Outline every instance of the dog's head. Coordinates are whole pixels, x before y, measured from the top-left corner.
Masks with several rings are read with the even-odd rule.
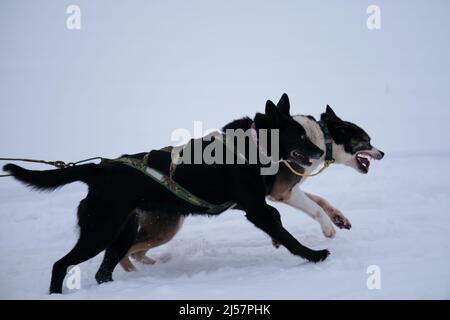
[[[384,153],[371,145],[371,139],[367,133],[361,128],[353,123],[341,120],[327,104],[326,112],[321,115],[321,120],[326,122],[330,132],[331,137],[337,146],[337,147],[333,154],[337,163],[341,163],[351,167],[360,172],[365,174],[368,173],[371,159],[379,160],[383,158]]]
[[[268,100],[266,104],[265,113],[269,123],[269,127],[275,129],[279,129],[279,146],[280,158],[292,161],[303,166],[309,166],[312,164],[310,159],[318,159],[323,155],[324,151],[314,144],[308,137],[306,131],[303,126],[293,119],[293,118],[290,114],[290,103],[287,94],[284,93],[276,106],[272,101]]]

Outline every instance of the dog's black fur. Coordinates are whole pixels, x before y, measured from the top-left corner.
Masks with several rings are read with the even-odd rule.
[[[99,164],[87,164],[61,169],[41,171],[27,170],[13,164],[4,165],[4,170],[9,172],[17,179],[35,188],[43,190],[52,190],[69,183],[79,181],[86,183],[89,188],[86,198],[81,201],[78,208],[79,239],[73,249],[53,265],[50,293],[61,293],[63,281],[68,267],[86,261],[106,249],[103,261],[95,277],[98,283],[112,281],[112,273],[116,265],[127,252],[135,240],[137,228],[135,210],[140,208],[147,211],[155,210],[169,214],[206,214],[205,208],[200,208],[183,201],[137,170],[116,161]],[[292,253],[313,262],[323,261],[329,254],[328,250],[312,250],[302,245],[282,226],[279,211],[266,203],[266,197],[274,181],[273,177],[260,175],[260,171],[262,164],[241,164],[181,164],[177,166],[174,180],[194,194],[212,203],[236,202],[239,209],[245,211],[247,219],[283,245]],[[293,151],[302,152],[304,156],[316,159],[323,155],[323,151],[309,140],[303,127],[290,116],[288,96],[284,94],[276,107],[271,101],[267,101],[265,114],[256,114],[253,120],[246,118],[227,124],[223,129],[232,128],[249,129],[254,121],[258,129],[279,129],[281,158],[291,160]],[[148,158],[152,160],[149,165],[168,174],[170,159],[170,154],[156,151],[152,151]]]

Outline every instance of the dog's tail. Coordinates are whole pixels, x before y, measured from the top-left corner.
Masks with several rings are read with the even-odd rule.
[[[90,164],[78,165],[61,169],[47,170],[40,171],[38,170],[28,170],[14,164],[9,163],[4,166],[3,170],[8,172],[15,178],[33,188],[40,190],[48,190],[50,191],[72,182],[81,181],[89,185],[92,178],[95,176],[99,166],[95,164]]]

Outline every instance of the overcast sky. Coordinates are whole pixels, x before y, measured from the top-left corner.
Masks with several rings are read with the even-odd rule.
[[[311,114],[318,117],[328,103],[342,118],[360,124],[371,136],[375,145],[388,153],[442,151],[449,152],[450,88],[450,1],[256,1],[98,1],[35,1],[1,0],[0,8],[0,156],[22,156],[53,159],[75,160],[98,155],[109,156],[144,151],[170,144],[170,135],[175,128],[193,129],[193,120],[202,120],[206,128],[219,128],[232,119],[264,110],[265,99],[277,100],[284,91],[289,94],[293,113]],[[76,3],[81,9],[81,30],[68,30],[66,7]],[[366,8],[373,3],[381,8],[381,30],[368,30]]]

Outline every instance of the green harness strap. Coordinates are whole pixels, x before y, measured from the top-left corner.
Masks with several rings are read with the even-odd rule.
[[[191,204],[199,207],[206,208],[206,212],[210,214],[218,214],[232,207],[235,203],[231,201],[221,204],[212,204],[196,196],[181,186],[168,176],[153,168],[147,166],[148,153],[144,158],[140,159],[126,156],[111,160],[113,161],[122,163],[141,172],[160,184],[179,198]]]

